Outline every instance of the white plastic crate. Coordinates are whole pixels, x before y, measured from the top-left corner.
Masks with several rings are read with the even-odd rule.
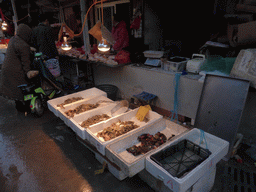
[[[211,153],[211,155],[201,163],[192,170],[180,178],[174,177],[163,168],[150,158],[150,156],[164,149],[165,148],[161,148],[156,150],[150,155],[146,157],[146,170],[155,177],[159,179],[160,178],[168,188],[175,192],[184,192],[188,189],[193,185],[213,167],[215,167],[218,162],[227,154],[229,146],[228,142],[224,140],[212,135],[208,133],[204,132],[204,136],[207,141],[200,144],[201,136],[202,132],[199,129],[195,128],[190,131],[186,133],[179,138],[171,142],[170,144],[165,146],[166,149],[171,146],[176,144],[182,140],[186,139],[192,142],[197,145],[199,145],[206,150],[206,143]]]
[[[112,173],[116,178],[120,180],[120,181],[125,179],[126,178],[128,177],[120,170],[111,163],[108,161],[103,157],[100,154],[96,153],[95,152],[95,157],[102,165],[105,161],[107,163],[107,167],[110,173]]]
[[[91,111],[91,112],[80,114],[71,119],[70,118],[69,124],[70,128],[81,138],[85,140],[88,140],[88,132],[87,130],[88,128],[85,128],[81,126],[81,123],[91,117],[96,116],[94,115],[99,115],[106,114],[112,118],[111,113],[111,109],[113,109],[116,105],[116,103],[110,103],[110,104],[101,108],[96,109]],[[103,121],[96,124],[90,126],[89,125],[89,129],[101,123],[103,123],[106,121]],[[110,120],[109,118],[108,120]]]
[[[119,139],[126,137],[126,136],[138,131],[139,130],[144,128],[144,127],[149,125],[153,123],[162,119],[164,117],[153,111],[149,111],[148,116],[149,120],[147,123],[143,121],[142,122],[137,119],[136,116],[137,112],[139,108],[137,108],[135,109],[130,111],[126,113],[113,118],[108,121],[105,122],[94,126],[89,130],[88,131],[88,139],[91,144],[96,147],[99,152],[103,155],[105,155],[105,147],[109,144]],[[108,127],[112,125],[111,124],[118,122],[118,120],[123,121],[133,121],[136,125],[140,126],[139,127],[125,134],[119,136],[115,138],[108,141],[104,141],[104,139],[100,137],[99,139],[96,134],[104,130],[103,129]]]
[[[53,112],[58,118],[59,116],[58,110],[61,108],[56,106],[62,103],[66,100],[73,97],[81,97],[85,100],[93,98],[97,96],[103,96],[107,97],[107,93],[99,89],[95,88],[91,88],[89,89],[75,93],[71,94],[61,97],[49,100],[47,103],[49,110]],[[64,106],[69,106],[67,105],[66,105]]]
[[[139,145],[140,143],[137,138],[141,135],[144,134],[149,134],[154,135],[158,132],[160,132],[164,134],[167,138],[167,139],[171,137],[173,135],[175,135],[174,139],[178,137],[179,135],[187,130],[186,128],[173,122],[169,121],[165,119],[161,119],[161,120],[154,123],[148,126],[146,126],[138,131],[122,139],[120,139],[106,146],[106,157],[112,162],[118,165],[125,174],[127,176],[131,177],[143,170],[145,167],[145,158],[154,151],[156,150],[154,149],[150,151],[145,154],[140,154],[142,155],[135,156],[127,151],[126,149],[133,146],[134,145]],[[170,142],[168,140],[167,142],[160,146],[159,148],[162,148]]]
[[[175,57],[171,57],[170,60],[166,61],[162,61],[161,65],[163,66],[161,68],[166,71],[179,72],[183,72],[181,71],[185,70],[187,62],[188,62],[189,58],[182,57],[176,56]],[[183,60],[179,62],[175,62],[175,60]]]

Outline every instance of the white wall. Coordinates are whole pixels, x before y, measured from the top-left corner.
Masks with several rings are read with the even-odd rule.
[[[143,91],[154,94],[158,96],[158,98],[156,102],[156,106],[164,109],[169,111],[173,110],[174,100],[175,85],[174,83],[175,73],[170,74],[162,71],[163,72],[156,71],[149,69],[127,65],[129,66],[115,68],[107,67],[102,65],[98,65],[94,67],[94,76],[96,85],[105,84],[111,84],[116,85],[119,89],[122,96],[126,99],[130,99],[133,95],[141,93]],[[180,84],[179,99],[178,103],[179,105],[178,113],[180,114],[194,119],[196,115],[196,112],[200,98],[202,88],[203,84],[193,79],[189,79],[188,77],[182,76],[180,80]]]
[[[173,110],[174,98],[174,82],[175,74],[169,74],[163,71],[159,72],[153,70],[132,66],[128,66],[116,68],[112,68],[100,65],[95,65],[94,68],[95,85],[104,84],[112,84],[117,86],[125,99],[130,99],[134,94],[138,94],[144,91],[157,95],[158,97],[156,104],[156,106],[170,111]],[[200,99],[203,84],[196,79],[192,79],[191,80],[192,76],[182,76],[180,80],[179,105],[178,114],[195,119],[197,109]],[[256,136],[256,92],[249,92],[243,115],[241,121],[238,132],[243,134],[245,138],[255,140]]]

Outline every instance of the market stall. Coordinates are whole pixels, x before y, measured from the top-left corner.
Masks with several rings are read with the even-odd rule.
[[[213,185],[215,176],[216,164],[227,154],[229,143],[224,140],[195,128],[189,129],[163,118],[163,116],[153,111],[147,106],[134,109],[127,108],[123,111],[114,115],[110,111],[120,103],[120,101],[113,101],[107,98],[107,93],[96,88],[92,88],[86,90],[54,99],[48,101],[48,107],[55,115],[63,120],[76,134],[78,140],[95,153],[95,157],[105,166],[107,165],[108,169],[117,179],[122,180],[128,177],[132,177],[137,174],[149,174],[156,180],[160,180],[165,187],[167,187],[167,191],[185,191],[189,190],[196,191],[203,188],[203,191],[209,191]],[[177,168],[178,165],[171,165],[171,162],[177,162],[178,159],[182,160],[181,168]],[[169,159],[172,152],[175,159]],[[183,151],[183,155],[174,153],[179,153]],[[118,109],[123,109],[123,105]],[[162,153],[165,155],[158,155]]]

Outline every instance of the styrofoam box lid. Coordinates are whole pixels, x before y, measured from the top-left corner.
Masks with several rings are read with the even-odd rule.
[[[70,122],[69,127],[81,138],[85,140],[88,140],[88,133],[87,129],[89,129],[101,123],[104,123],[105,121],[102,121],[96,124],[89,126],[89,128],[85,128],[81,126],[81,123],[89,118],[94,116],[96,115],[100,115],[105,114],[112,118],[105,120],[107,121],[114,117],[111,116],[111,109],[112,109],[118,104],[114,103],[110,103],[110,104],[101,108],[96,108],[96,109],[91,111],[87,113],[83,113],[76,116],[74,118],[70,119]]]
[[[73,97],[83,97],[84,99],[85,100],[90,99],[97,96],[103,96],[107,97],[107,93],[101,90],[94,87],[86,90],[71,94],[61,97],[49,100],[47,103],[49,110],[52,111],[58,118],[58,114],[57,110],[61,107],[58,107],[56,106],[62,103],[66,100]],[[67,106],[69,105],[64,105]]]
[[[208,171],[212,166],[216,166],[217,162],[218,162],[228,153],[229,143],[226,141],[208,133],[199,131],[199,129],[195,128],[181,136],[180,138],[173,141],[168,145],[165,146],[165,148],[176,144],[180,141],[186,139],[206,149],[206,143],[211,153],[209,157],[184,176],[180,178],[175,177],[170,174],[164,169],[152,160],[151,161],[150,155],[146,157],[146,170],[155,177],[162,180],[166,186],[175,192],[176,191],[182,192],[187,190],[189,188]],[[207,141],[200,145],[200,137],[203,132],[206,140]],[[162,150],[164,148],[159,148],[154,151],[151,155],[152,155]]]
[[[151,111],[149,111],[148,116],[149,120],[148,122],[140,121],[136,118],[136,115],[139,108],[137,108],[128,112],[113,118],[110,120],[100,124],[94,126],[89,130],[87,130],[89,134],[88,133],[89,142],[96,147],[99,152],[103,155],[105,155],[105,147],[109,144],[117,140],[125,137],[126,136],[138,131],[146,126],[147,126],[163,118],[163,116],[155,112]],[[97,137],[97,133],[101,132],[103,129],[108,127],[112,125],[111,124],[118,122],[118,120],[123,121],[132,121],[137,125],[139,125],[139,127],[115,138],[105,142],[103,138],[99,138]]]
[[[69,126],[70,126],[70,119],[71,119],[79,115],[89,113],[97,109],[101,108],[105,106],[112,105],[114,104],[114,101],[113,101],[108,98],[104,96],[95,96],[95,97],[82,100],[72,103],[68,105],[66,105],[64,109],[60,108],[57,109],[58,117],[62,120],[63,120],[66,125]],[[71,109],[74,109],[79,106],[83,104],[96,104],[97,102],[101,102],[99,106],[97,108],[89,110],[79,114],[75,114],[74,117],[70,117],[65,114],[65,112]]]
[[[127,151],[126,149],[133,146],[134,145],[139,145],[140,143],[138,140],[138,136],[142,135],[143,134],[149,134],[154,135],[158,132],[160,132],[164,134],[167,138],[167,139],[171,137],[174,133],[175,137],[171,138],[174,139],[184,132],[187,131],[187,128],[165,119],[161,119],[161,120],[154,123],[139,130],[139,131],[127,136],[127,137],[118,140],[106,146],[106,156],[109,160],[118,165],[121,169],[126,175],[127,176],[131,177],[143,170],[145,167],[145,158],[155,150],[153,149],[145,154],[140,154],[142,155],[135,156],[128,152]],[[162,148],[169,143],[168,140],[167,142],[160,146],[159,148]]]

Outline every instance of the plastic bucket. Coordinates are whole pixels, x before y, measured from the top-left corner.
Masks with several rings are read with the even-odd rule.
[[[115,86],[115,85],[105,84],[101,84],[103,85],[99,85],[95,87],[101,90],[106,92],[107,93],[107,97],[112,100],[115,101],[117,98],[118,87]]]

